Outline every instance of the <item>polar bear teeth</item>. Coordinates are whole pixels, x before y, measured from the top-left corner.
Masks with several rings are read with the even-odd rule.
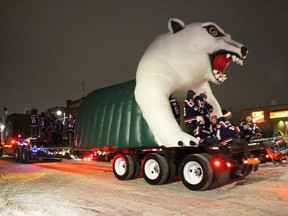
[[[227,75],[226,75],[222,72],[219,70],[214,69],[213,72],[215,77],[219,82],[223,82],[227,79]]]
[[[237,55],[226,54],[226,58],[228,59],[228,58],[232,57],[232,61],[236,63],[241,65],[242,67],[243,65],[243,60],[236,56]]]
[[[227,79],[227,75],[222,72],[218,70],[213,70],[214,75],[217,80],[222,83]]]
[[[226,54],[226,57],[227,59],[231,57],[231,54],[227,53],[229,54]]]

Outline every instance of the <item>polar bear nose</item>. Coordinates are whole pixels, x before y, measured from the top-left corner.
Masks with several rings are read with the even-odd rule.
[[[243,57],[247,57],[246,56],[248,52],[248,49],[244,46],[242,46],[241,49],[241,53]]]

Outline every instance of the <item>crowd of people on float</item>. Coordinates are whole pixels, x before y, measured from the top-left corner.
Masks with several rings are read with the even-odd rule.
[[[38,137],[42,139],[46,139],[51,140],[55,143],[61,143],[63,139],[63,134],[64,130],[66,132],[69,144],[70,145],[72,144],[74,140],[75,124],[76,120],[75,115],[70,115],[68,119],[60,119],[56,117],[53,113],[45,113],[43,112],[39,114],[38,115],[36,110],[32,110],[30,120],[31,133],[31,137]]]
[[[188,133],[195,137],[199,142],[201,144],[213,144],[217,143],[229,146],[233,149],[243,149],[246,157],[250,157],[250,153],[248,147],[248,143],[252,138],[257,137],[261,137],[261,133],[257,125],[253,123],[251,114],[247,114],[245,118],[242,123],[238,126],[233,125],[231,122],[232,113],[229,111],[222,110],[223,116],[210,116],[214,109],[212,105],[208,103],[207,99],[207,95],[205,92],[198,95],[192,90],[187,91],[187,96],[183,104],[184,112],[184,123],[188,128]],[[177,106],[174,99],[170,96],[170,101],[173,112],[176,117],[175,111]],[[177,115],[177,119],[180,119],[180,111]]]

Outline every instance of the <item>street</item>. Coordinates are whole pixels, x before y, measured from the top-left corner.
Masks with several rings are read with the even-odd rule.
[[[0,159],[0,215],[33,216],[45,215],[43,216],[63,215],[68,216],[123,215],[222,215],[280,215],[286,215],[288,211],[288,164],[262,164],[258,172],[253,173],[244,180],[234,182],[213,190],[198,192],[188,190],[180,181],[160,186],[153,186],[146,183],[143,178],[129,181],[120,181],[115,178],[112,171],[111,163],[92,161],[87,162],[81,161],[65,160],[61,162],[40,162],[32,164],[15,163],[12,158],[6,156]]]

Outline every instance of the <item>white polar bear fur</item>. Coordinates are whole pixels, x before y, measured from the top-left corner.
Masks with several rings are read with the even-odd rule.
[[[213,115],[222,116],[221,108],[210,88],[209,81],[219,84],[213,75],[208,54],[223,49],[242,55],[240,49],[243,45],[231,39],[230,35],[224,33],[225,32],[214,23],[195,23],[185,26],[181,20],[173,18],[169,20],[168,27],[170,31],[157,37],[146,50],[139,63],[136,75],[136,80],[135,97],[138,104],[159,146],[172,147],[177,147],[180,140],[184,146],[190,146],[191,141],[198,144],[198,140],[192,136],[182,131],[174,118],[168,98],[172,93],[175,98],[181,98],[185,97],[188,90],[191,89],[198,93],[206,92],[208,97],[208,101],[214,108]],[[218,29],[226,35],[218,39],[213,37],[202,27],[210,24],[215,25]],[[174,33],[171,25],[171,21],[178,22],[184,29]]]

